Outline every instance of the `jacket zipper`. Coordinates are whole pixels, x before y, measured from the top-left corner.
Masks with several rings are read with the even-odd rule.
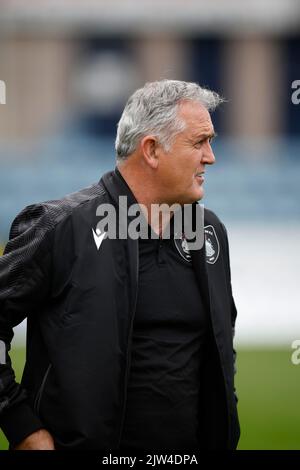
[[[130,347],[132,335],[133,326],[133,322],[135,315],[137,302],[138,292],[139,265],[139,248],[137,242],[137,252],[136,275],[136,291],[134,305],[133,313],[131,321],[128,339],[127,356],[125,376],[124,399],[121,421],[119,434],[117,448],[121,447],[120,446],[124,424],[126,407],[127,398],[127,394],[129,374],[131,361],[131,357],[129,353],[131,348]]]
[[[42,396],[44,391],[48,375],[52,366],[52,364],[50,363],[45,373],[39,389],[36,396],[34,403],[34,410],[37,415],[39,414],[40,405]]]

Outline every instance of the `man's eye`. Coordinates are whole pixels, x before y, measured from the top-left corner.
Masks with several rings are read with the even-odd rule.
[[[201,146],[204,142],[208,141],[211,145],[212,140],[213,142],[214,137],[209,137],[205,138],[199,141],[194,145],[197,146]]]

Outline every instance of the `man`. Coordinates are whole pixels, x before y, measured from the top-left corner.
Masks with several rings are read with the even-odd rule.
[[[26,207],[14,220],[4,255],[0,260],[0,336],[2,348],[0,369],[1,425],[13,449],[235,449],[239,438],[239,432],[234,385],[234,364],[233,335],[236,313],[231,287],[228,245],[225,227],[211,211],[205,210],[205,244],[192,250],[183,232],[178,235],[174,220],[180,211],[168,210],[178,204],[184,214],[187,206],[193,208],[189,223],[193,225],[203,193],[205,167],[215,162],[211,146],[214,130],[209,111],[214,109],[222,100],[217,94],[187,82],[163,80],[146,84],[129,98],[119,123],[116,141],[117,165],[115,170],[104,175],[98,183],[58,201],[51,201]],[[125,219],[120,197],[131,207],[138,202],[149,237],[112,237],[98,226],[106,209],[115,208],[118,220]],[[26,363],[21,386],[15,383],[8,352],[13,333],[12,328],[23,320],[27,316],[27,348]],[[129,214],[124,223],[128,227],[133,218]],[[156,205],[165,204],[162,214]],[[169,229],[170,237],[163,237]]]

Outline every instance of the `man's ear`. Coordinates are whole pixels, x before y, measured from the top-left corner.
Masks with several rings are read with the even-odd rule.
[[[148,135],[141,139],[141,147],[142,153],[145,163],[151,167],[152,169],[156,169],[158,167],[159,159],[158,142],[156,137],[151,135]]]

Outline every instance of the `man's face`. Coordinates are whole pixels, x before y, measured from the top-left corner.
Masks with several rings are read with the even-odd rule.
[[[186,101],[180,104],[178,115],[186,124],[185,129],[176,135],[170,149],[167,153],[161,147],[159,153],[159,162],[157,176],[157,182],[164,197],[164,202],[169,203],[189,204],[202,198],[204,193],[203,185],[204,181],[205,164],[212,164],[216,161],[210,144],[211,140],[214,136],[214,130],[210,115],[204,106],[197,102]]]

